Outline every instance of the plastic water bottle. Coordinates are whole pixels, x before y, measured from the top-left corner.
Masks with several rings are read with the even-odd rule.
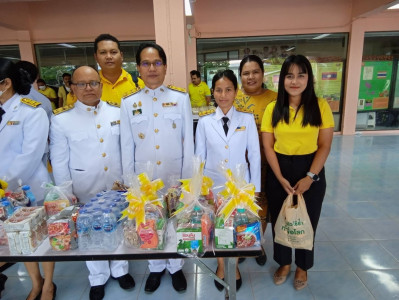
[[[87,211],[86,209],[81,209],[78,216],[77,221],[78,242],[78,246],[80,250],[86,250],[90,248],[91,246],[91,235],[92,217]]]
[[[191,217],[191,221],[195,228],[196,227],[201,227],[201,223],[202,213],[201,208],[198,206],[194,206],[193,213],[192,211]]]
[[[245,208],[238,208],[235,216],[234,217],[234,222],[235,226],[237,226],[247,224],[249,223]]]
[[[101,209],[96,207],[93,211],[92,216],[91,237],[91,242],[92,248],[97,249],[101,249],[103,245],[103,214]]]
[[[24,193],[29,200],[29,202],[28,206],[35,206],[37,205],[35,196],[34,195],[31,190],[29,185],[25,185],[21,187]]]
[[[112,212],[110,208],[106,208],[108,209],[104,209],[103,218],[103,249],[112,251],[116,249],[118,245],[117,228],[117,223],[115,215]]]

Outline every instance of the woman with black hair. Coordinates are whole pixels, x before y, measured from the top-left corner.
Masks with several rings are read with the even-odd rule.
[[[284,201],[288,194],[303,194],[311,223],[315,234],[319,219],[326,188],[324,165],[329,154],[333,137],[334,123],[332,112],[326,100],[317,98],[314,91],[313,76],[311,65],[307,58],[301,55],[292,55],[287,58],[283,64],[280,74],[277,102],[273,102],[266,108],[263,118],[261,129],[264,149],[269,166],[266,179],[266,195],[268,199],[274,236],[274,227]],[[314,258],[314,250],[295,249],[295,264],[297,265],[294,282],[295,289],[300,290],[307,286],[307,270],[313,266]],[[274,284],[279,285],[284,283],[290,272],[290,267],[292,260],[292,249],[274,242],[274,259],[280,266],[274,274]]]
[[[244,164],[248,166],[245,180],[255,185],[256,196],[260,190],[260,151],[257,128],[252,114],[239,111],[234,108],[233,104],[237,91],[237,79],[232,70],[226,70],[219,72],[213,77],[212,84],[215,100],[218,105],[217,110],[200,118],[196,132],[196,137],[195,154],[199,156],[205,161],[204,174],[210,177],[214,182],[214,186],[223,186],[226,180],[224,176],[218,170],[220,164],[223,160],[229,169],[235,169],[237,164]],[[224,279],[224,263],[223,258],[217,258],[218,264],[216,274],[219,278]],[[236,288],[238,291],[242,283],[241,275],[237,266],[236,273]],[[225,287],[218,282],[214,281],[216,287],[220,292]]]
[[[44,194],[41,185],[44,182],[50,182],[50,178],[46,168],[47,158],[45,154],[47,144],[49,125],[47,114],[40,106],[40,102],[21,97],[29,93],[31,87],[28,73],[24,70],[16,67],[12,61],[2,58],[0,58],[0,152],[1,161],[0,168],[0,178],[4,177],[8,183],[8,189],[13,190],[18,189],[18,180],[21,179],[23,185],[30,185],[32,191],[38,201],[43,200]],[[29,300],[38,299],[54,299],[56,288],[52,281],[54,266],[54,262],[44,262],[43,265],[45,276],[44,280],[40,273],[38,263],[24,263],[32,281],[32,289],[27,299]]]
[[[239,89],[234,104],[236,108],[244,111],[251,112],[254,116],[258,131],[261,150],[261,175],[262,179],[266,178],[267,163],[264,154],[260,129],[264,112],[268,104],[277,99],[277,93],[269,89],[267,89],[263,81],[264,71],[263,61],[257,55],[249,55],[244,57],[240,63],[239,72],[242,84],[241,89]],[[259,205],[263,208],[260,212],[263,234],[266,230],[268,215],[268,205],[265,193],[265,180],[262,180],[261,184],[261,191],[259,195]],[[261,266],[265,265],[267,258],[266,253],[256,258],[256,262]],[[240,262],[245,259],[241,257]]]

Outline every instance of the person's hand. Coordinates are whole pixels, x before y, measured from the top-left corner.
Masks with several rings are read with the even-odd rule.
[[[259,198],[260,192],[255,192],[255,197],[258,198]]]
[[[289,181],[284,178],[283,177],[280,181],[280,183],[284,189],[287,193],[288,194],[294,194],[295,192],[294,188],[290,185]]]
[[[305,177],[298,181],[294,187],[294,194],[299,195],[297,194],[302,194],[308,190],[313,182],[313,180],[308,176]]]

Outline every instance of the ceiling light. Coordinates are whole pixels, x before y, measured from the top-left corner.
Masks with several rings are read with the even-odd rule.
[[[389,7],[388,9],[399,9],[399,4],[395,4],[395,5]]]
[[[192,16],[192,14],[190,2],[189,0],[185,0],[184,2],[185,6],[185,16]]]

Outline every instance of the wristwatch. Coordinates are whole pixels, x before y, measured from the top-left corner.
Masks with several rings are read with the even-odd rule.
[[[320,177],[317,175],[309,171],[306,175],[308,176],[315,182],[320,180]]]

